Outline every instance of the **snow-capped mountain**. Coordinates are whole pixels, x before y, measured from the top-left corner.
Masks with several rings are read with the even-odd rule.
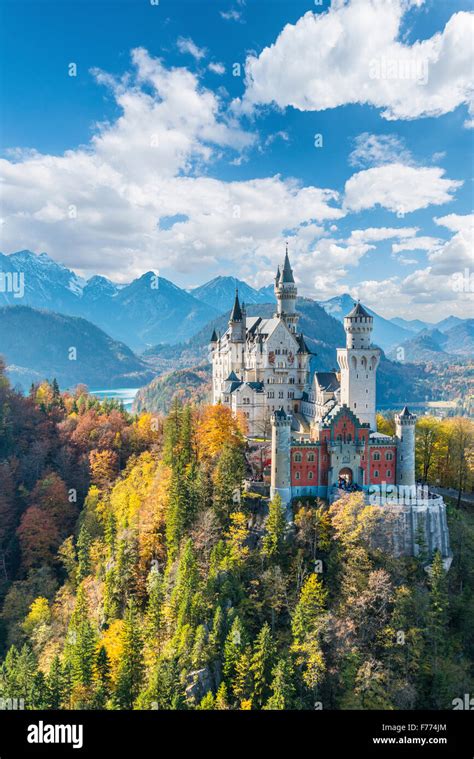
[[[273,287],[271,300],[266,287],[262,290],[256,290],[245,282],[232,276],[218,276],[210,281],[190,291],[193,297],[215,308],[221,313],[225,313],[231,310],[234,301],[236,289],[238,289],[239,297],[241,303],[250,304],[274,302]]]
[[[19,304],[59,310],[71,308],[81,296],[86,281],[64,266],[56,262],[45,253],[35,254],[27,250],[23,250],[9,255],[0,254],[0,272],[14,273],[19,277],[15,280],[18,294],[20,286],[23,294],[20,299],[4,285],[0,289],[0,304]]]
[[[170,343],[188,339],[206,323],[220,313],[218,309],[206,304],[164,278],[157,278],[151,271],[127,285],[117,285],[105,277],[97,275],[86,281],[64,266],[56,262],[44,253],[37,255],[29,251],[22,251],[9,255],[0,254],[0,273],[16,273],[13,291],[6,277],[0,280],[0,305],[15,305],[30,306],[72,316],[80,316],[98,326],[115,339],[125,341],[133,350],[142,350],[149,345],[165,342]]]

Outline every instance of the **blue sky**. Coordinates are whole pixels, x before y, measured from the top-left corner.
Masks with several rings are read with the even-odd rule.
[[[472,115],[469,111],[469,80],[472,74],[471,3],[458,0],[324,0],[321,5],[307,0],[188,0],[77,2],[15,1],[2,5],[1,87],[5,115],[1,129],[3,193],[1,249],[8,254],[24,247],[45,252],[87,277],[97,272],[125,282],[151,268],[183,286],[194,286],[220,273],[240,276],[258,287],[269,282],[287,237],[301,292],[322,299],[348,290],[387,316],[440,318],[450,313],[467,316],[472,282]],[[315,147],[315,135],[322,135],[322,147]],[[77,76],[69,76],[71,63],[77,67]]]

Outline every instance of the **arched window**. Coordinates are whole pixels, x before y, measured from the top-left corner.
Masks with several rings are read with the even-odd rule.
[[[309,472],[308,473],[308,480],[312,480],[313,478],[313,472],[311,471]]]
[[[314,452],[308,452],[307,457],[307,461],[310,462],[314,462],[315,458]]]
[[[388,451],[387,453],[386,451],[385,457],[387,461],[391,461],[393,458],[393,453]]]
[[[373,474],[374,476],[374,477],[378,478],[379,474],[379,471],[377,470],[375,470]]]
[[[300,472],[296,472],[295,474],[295,478],[296,480],[300,480]]]
[[[302,461],[302,454],[299,452],[295,452],[293,458],[294,462],[299,463]]]
[[[390,477],[391,477],[391,470],[387,470],[386,474],[387,478]]]
[[[376,451],[376,452],[373,453],[373,460],[375,461],[379,461],[380,459],[380,453]]]

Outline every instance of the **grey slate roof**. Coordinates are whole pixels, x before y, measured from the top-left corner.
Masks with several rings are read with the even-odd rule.
[[[335,372],[315,372],[315,377],[319,386],[324,390],[334,392],[339,389],[340,385]]]
[[[361,302],[354,303],[354,307],[346,317],[346,318],[359,317],[357,316],[363,317],[372,318],[371,316],[364,308],[360,303]]]

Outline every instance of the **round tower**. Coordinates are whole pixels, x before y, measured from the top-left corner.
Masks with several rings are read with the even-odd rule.
[[[412,414],[405,405],[401,413],[395,416],[397,445],[397,485],[415,490],[415,433],[416,415]]]
[[[278,268],[275,280],[275,294],[277,302],[277,316],[283,319],[292,332],[296,332],[299,317],[298,316],[296,310],[297,290],[288,254],[288,245],[286,249],[284,264],[282,270]]]
[[[373,318],[359,302],[344,319],[344,327],[346,334],[346,347],[337,350],[337,360],[341,370],[340,391],[340,402],[348,407],[358,418],[363,423],[368,424],[371,430],[376,431],[376,372],[380,359],[380,350],[371,346],[373,323]]]
[[[271,469],[271,484],[270,495],[272,499],[278,493],[281,497],[284,506],[291,502],[291,467],[290,454],[291,432],[291,415],[287,414],[282,407],[271,415],[272,436]]]

